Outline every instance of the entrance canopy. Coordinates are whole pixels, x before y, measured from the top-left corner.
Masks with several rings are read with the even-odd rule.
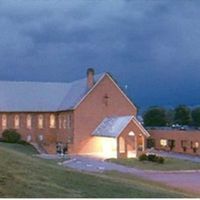
[[[139,151],[143,152],[145,149],[145,138],[149,136],[149,134],[143,127],[135,117],[136,116],[117,116],[115,117],[108,117],[104,119],[92,133],[93,138],[92,136],[87,146],[88,149],[90,146],[90,153],[93,152],[93,155],[97,155],[106,158],[132,157],[136,157]]]
[[[148,133],[134,116],[119,116],[117,117],[108,117],[104,119],[94,131],[92,134],[94,136],[108,137],[117,138],[131,121],[133,121],[136,126],[140,129],[141,133],[143,133],[144,136],[149,137],[149,133]]]

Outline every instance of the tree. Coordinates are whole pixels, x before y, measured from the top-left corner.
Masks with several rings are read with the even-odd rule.
[[[174,122],[174,109],[168,109],[166,112],[166,118],[168,127],[169,126],[173,124]]]
[[[175,110],[174,118],[174,122],[179,124],[182,125],[189,125],[191,122],[191,112],[189,108],[187,106],[183,105],[180,105],[176,107]]]
[[[194,109],[191,114],[192,118],[192,121],[195,126],[200,126],[200,107],[198,107]]]
[[[156,107],[152,107],[150,108],[145,112],[143,116],[144,120],[144,125],[147,126],[166,126],[167,121],[166,116],[166,112],[164,108]]]

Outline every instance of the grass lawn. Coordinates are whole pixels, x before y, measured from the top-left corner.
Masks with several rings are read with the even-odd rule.
[[[108,161],[109,161],[127,166],[128,166],[140,169],[149,170],[160,170],[164,171],[175,170],[185,170],[200,169],[200,163],[196,163],[191,161],[184,160],[171,158],[165,158],[165,160],[164,164],[155,163],[150,161],[139,161],[138,159],[134,158],[115,159],[114,158],[112,159],[108,159]]]
[[[125,197],[129,198],[138,197],[179,197],[195,197],[194,194],[185,193],[184,191],[176,190],[158,183],[143,180],[137,177],[114,172],[100,173],[83,173],[64,168],[50,161],[40,159],[31,155],[36,152],[31,146],[27,146],[12,144],[0,143],[0,197],[39,197],[37,198],[46,197],[57,198],[64,197],[62,198],[85,197],[102,197],[116,197],[120,198]]]
[[[23,145],[8,143],[0,142],[0,147],[6,147],[8,149],[13,150],[17,152],[21,152],[21,153],[29,155],[38,154],[37,150],[31,145]]]

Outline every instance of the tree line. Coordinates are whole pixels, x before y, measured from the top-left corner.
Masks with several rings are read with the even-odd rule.
[[[173,124],[177,124],[182,126],[186,125],[191,126],[200,127],[200,107],[195,107],[197,108],[192,109],[185,105],[180,105],[172,109],[168,109],[161,107],[150,107],[145,113],[144,111],[143,117],[144,125],[147,126],[172,126]]]

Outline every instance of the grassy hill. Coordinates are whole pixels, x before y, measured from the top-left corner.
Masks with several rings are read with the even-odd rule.
[[[191,194],[187,194],[181,191],[178,191],[160,184],[143,180],[133,176],[125,175],[112,172],[100,174],[84,173],[78,172],[58,166],[55,162],[51,161],[42,160],[32,155],[36,153],[35,149],[30,146],[25,146],[21,145],[0,143],[0,197],[46,197],[57,198],[61,197],[65,198],[70,197],[123,197],[176,197],[191,197]]]

